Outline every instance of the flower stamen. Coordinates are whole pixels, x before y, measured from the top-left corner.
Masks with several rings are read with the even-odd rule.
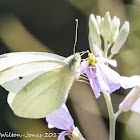
[[[93,65],[91,64],[97,63],[97,60],[92,53],[90,53],[88,54],[89,60],[88,61],[88,65]]]

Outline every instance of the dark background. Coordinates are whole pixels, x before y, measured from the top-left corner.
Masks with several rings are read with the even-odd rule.
[[[0,53],[2,54],[6,52],[31,51],[44,51],[53,52],[66,57],[73,54],[73,47],[75,36],[75,19],[79,19],[78,40],[76,48],[77,52],[89,49],[88,40],[88,19],[90,14],[100,15],[103,17],[108,10],[112,18],[116,15],[121,21],[121,26],[125,20],[130,21],[130,31],[128,39],[118,55],[114,57],[118,62],[118,68],[116,70],[122,75],[130,76],[136,74],[140,74],[140,63],[139,59],[140,47],[140,4],[139,0],[85,0],[27,0],[0,0]],[[70,92],[67,104],[70,111],[75,121],[75,125],[79,128],[82,133],[87,140],[108,140],[108,116],[104,99],[101,95],[100,99],[95,100],[94,95],[90,87],[85,84],[76,82]],[[6,101],[8,92],[1,88],[0,89],[0,133],[6,133],[4,132],[26,134],[27,132],[37,134],[48,132],[61,132],[57,129],[49,130],[45,119],[34,120],[19,118],[13,114]],[[140,116],[135,113],[128,112],[122,114],[118,119],[117,125],[116,140],[140,140]],[[127,94],[129,90],[125,91],[121,89],[111,95],[115,111],[117,111],[119,103],[123,100],[123,96]],[[14,139],[29,140],[38,138],[21,137],[23,138],[12,138]],[[47,138],[48,139],[57,139],[55,138]],[[2,140],[8,138],[0,138]],[[40,138],[42,140],[46,138]]]

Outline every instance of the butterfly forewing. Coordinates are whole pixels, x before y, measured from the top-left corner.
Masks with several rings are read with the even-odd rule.
[[[15,93],[15,94],[19,92],[24,86],[37,77],[46,72],[56,68],[62,67],[62,65],[58,63],[52,62],[42,61],[44,62],[39,62],[29,63],[18,65],[8,68],[7,69],[2,71],[1,73],[0,71],[0,84],[7,90]]]
[[[41,61],[46,61],[44,60],[48,61],[50,60],[59,61],[63,61],[65,58],[61,56],[54,54],[42,52],[16,52],[14,53],[8,53],[1,55],[0,56],[0,71],[1,71],[10,67],[13,66],[26,63],[30,62]]]

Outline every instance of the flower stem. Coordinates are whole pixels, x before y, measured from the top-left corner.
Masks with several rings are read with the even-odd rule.
[[[115,114],[114,114],[116,118],[117,120],[117,118],[122,112],[122,110],[117,111]]]
[[[107,58],[111,59],[114,55],[115,54],[109,54],[111,55]]]
[[[115,130],[116,120],[118,116],[121,112],[117,113],[119,114],[114,114],[114,112],[111,100],[110,95],[111,94],[105,93],[104,94],[105,100],[106,102],[109,115],[109,121],[110,119],[109,125],[109,129],[110,133],[109,140],[115,140]]]
[[[109,123],[110,131],[110,137],[109,135],[110,139],[111,140],[115,140],[115,129],[116,123],[116,119],[117,118],[114,117],[110,118],[110,125]]]
[[[86,140],[82,135],[78,128],[76,126],[74,130],[72,133],[72,140]]]

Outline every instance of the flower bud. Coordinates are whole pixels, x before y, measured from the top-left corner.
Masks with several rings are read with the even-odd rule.
[[[98,16],[97,14],[96,19],[97,22],[98,24],[100,30],[101,19],[102,21],[101,16]]]
[[[124,25],[122,27],[116,40],[111,50],[112,55],[113,54],[117,54],[122,46],[125,42],[129,33],[129,22],[125,21]]]
[[[98,24],[93,14],[91,14],[89,20],[89,29],[91,36],[92,39],[96,45],[101,46],[100,32]]]
[[[109,41],[112,45],[113,41],[114,43],[119,33],[120,19],[115,16],[114,17],[112,20],[112,27],[109,37]]]
[[[104,36],[108,36],[110,34],[112,27],[111,18],[109,12],[107,12],[104,18],[102,25],[102,35]]]
[[[98,57],[102,57],[103,56],[102,53],[101,47],[97,46],[92,39],[91,36],[90,31],[89,33],[89,44],[90,50],[94,55],[94,56]]]
[[[134,87],[125,98],[121,104],[119,106],[119,110],[121,110],[125,112],[130,110],[133,104],[137,101],[140,96],[140,87],[136,86],[138,87]]]
[[[104,17],[101,18],[100,27],[100,33],[102,36],[103,25]]]

